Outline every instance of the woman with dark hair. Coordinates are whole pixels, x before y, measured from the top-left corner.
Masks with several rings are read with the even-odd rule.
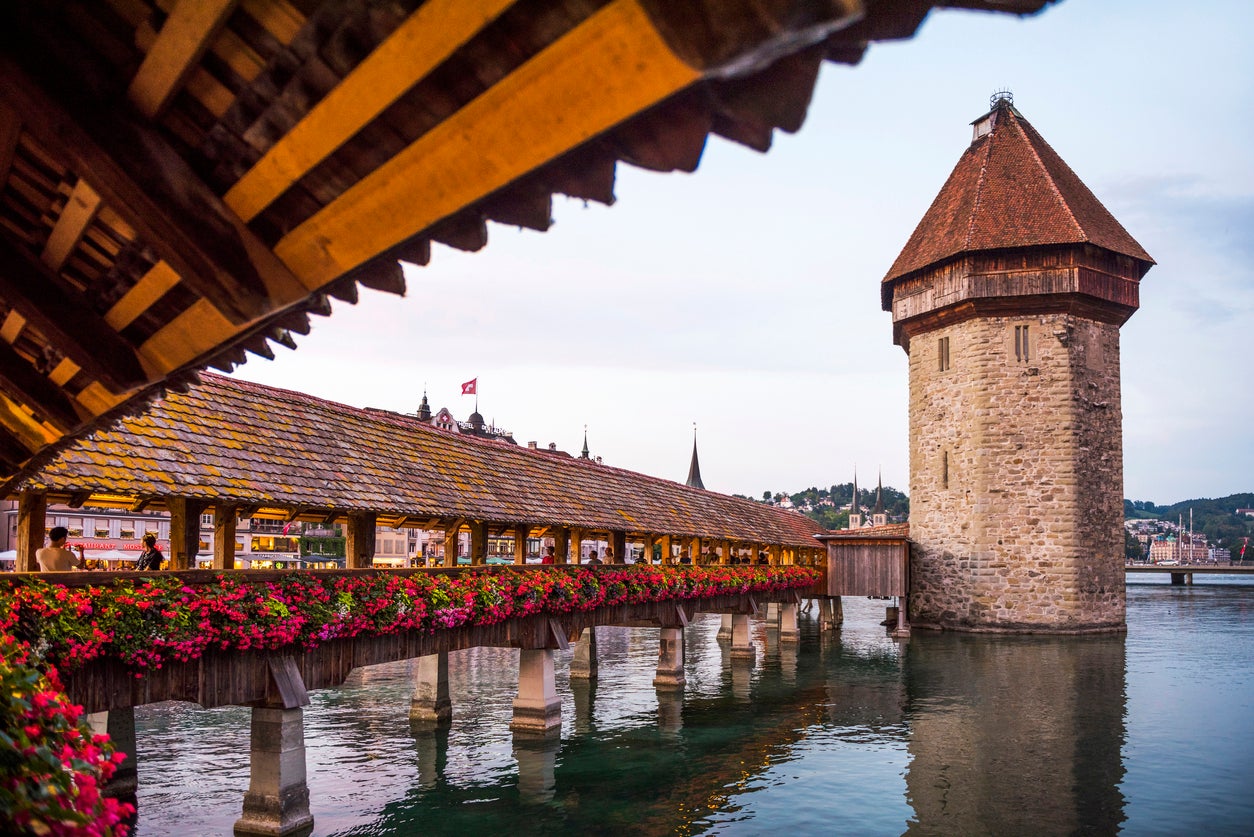
[[[156,537],[152,534],[146,534],[143,538],[144,548],[136,566],[136,571],[155,571],[160,570],[164,557],[160,550],[156,546]]]

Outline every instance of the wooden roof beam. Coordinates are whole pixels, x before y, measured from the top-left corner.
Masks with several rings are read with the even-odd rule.
[[[250,323],[305,296],[301,283],[189,167],[176,150],[152,129],[131,119],[112,104],[85,94],[82,83],[74,84],[70,78],[105,81],[107,73],[91,65],[81,54],[35,23],[26,32],[18,25],[9,34],[8,43],[23,45],[0,58],[0,98],[24,115],[24,127],[51,148],[57,149],[75,171],[90,173],[92,185],[109,205],[149,243],[190,288],[236,326]]]
[[[3,236],[0,238],[0,294],[45,336],[52,345],[115,392],[123,393],[148,383],[148,377],[133,348],[79,297],[66,292],[57,276]]]
[[[158,117],[181,87],[188,76],[197,65],[212,41],[235,9],[238,0],[180,0],[165,20],[156,41],[149,50],[128,89],[127,96],[139,112],[149,119]]]
[[[84,179],[80,178],[71,193],[51,232],[40,257],[43,262],[53,271],[59,271],[72,253],[96,215],[101,205],[101,198]]]
[[[376,255],[416,235],[698,81],[702,74],[672,52],[636,1],[614,0],[382,165],[281,239],[274,250],[310,287],[320,287]]]
[[[0,389],[19,402],[23,403],[63,434],[71,432],[91,416],[85,409],[80,413],[77,406],[60,387],[56,386],[49,378],[41,374],[8,343],[0,340]]]
[[[379,115],[515,2],[515,0],[430,0],[423,4],[364,60],[253,166],[226,194],[225,201],[247,222],[253,219],[286,190]]]

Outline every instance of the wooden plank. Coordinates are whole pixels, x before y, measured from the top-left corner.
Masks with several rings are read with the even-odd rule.
[[[289,45],[307,21],[301,12],[286,0],[243,0],[241,8],[257,21],[269,33],[281,43]]]
[[[373,120],[517,0],[432,0],[423,4],[256,163],[226,194],[225,201],[244,221],[251,221],[283,192]]]
[[[16,309],[12,309],[7,314],[2,325],[0,325],[0,338],[11,344],[16,341],[25,327],[27,320]]]
[[[226,503],[216,503],[214,511],[214,542],[213,569],[229,570],[235,568],[235,558],[236,526],[238,506]]]
[[[59,271],[75,248],[98,212],[101,205],[101,198],[84,179],[80,178],[75,186],[53,228],[42,252],[40,258],[52,271]]]
[[[699,80],[700,74],[671,53],[636,0],[615,0],[418,140],[279,241],[275,251],[310,288],[321,287],[360,264]]]
[[[117,300],[105,315],[105,320],[108,325],[120,332],[179,282],[179,276],[167,262],[159,261],[142,276],[136,284]]]
[[[162,327],[140,347],[140,354],[162,374],[171,372],[215,350],[243,330],[229,321],[219,310],[206,300],[200,300]]]
[[[49,379],[58,386],[63,386],[79,372],[81,367],[68,358],[63,358],[49,374]]]
[[[44,335],[46,339],[93,377],[103,382],[116,392],[124,392],[147,383],[148,379],[132,347],[88,306],[85,299],[72,296],[62,290],[59,280],[41,263],[34,260],[23,250],[0,236],[0,261],[7,269],[0,272],[0,294]]]
[[[166,19],[156,40],[142,62],[127,91],[128,98],[140,113],[153,120],[165,109],[192,70],[197,65],[213,39],[234,10],[238,0],[180,0]]]

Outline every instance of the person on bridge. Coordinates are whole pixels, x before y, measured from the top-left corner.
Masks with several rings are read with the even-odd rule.
[[[144,548],[136,565],[136,571],[155,571],[160,570],[164,557],[160,550],[156,547],[156,537],[151,534],[146,534],[143,539]]]
[[[55,526],[49,532],[50,546],[37,549],[35,557],[41,572],[62,572],[85,567],[85,563],[82,544],[75,547],[78,551],[77,557],[71,550],[66,548],[66,541],[68,534],[68,528],[61,526]]]
[[[556,563],[555,554],[555,549],[552,545],[545,548],[545,552],[540,563],[552,565]]]

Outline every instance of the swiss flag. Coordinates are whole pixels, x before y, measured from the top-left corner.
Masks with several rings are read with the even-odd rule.
[[[470,395],[476,394],[476,390],[477,378],[475,378],[461,384],[462,395],[472,394]]]

